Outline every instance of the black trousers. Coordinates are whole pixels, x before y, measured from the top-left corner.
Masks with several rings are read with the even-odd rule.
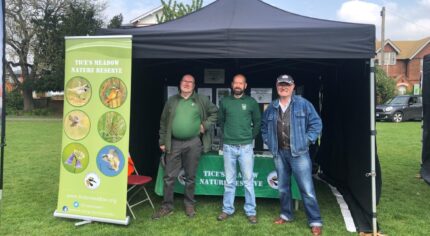
[[[164,199],[162,205],[163,208],[172,209],[174,208],[173,202],[174,198],[174,186],[176,178],[178,178],[179,173],[182,168],[184,169],[184,175],[179,177],[181,182],[185,184],[184,201],[185,206],[190,206],[194,205],[195,178],[199,160],[202,150],[202,144],[199,137],[196,137],[189,140],[182,140],[172,139],[171,152],[166,155],[166,161],[164,179],[164,185],[163,189],[164,193]]]

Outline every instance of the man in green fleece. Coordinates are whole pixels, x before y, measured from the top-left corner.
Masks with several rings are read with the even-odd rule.
[[[210,150],[211,140],[209,129],[216,122],[217,116],[217,107],[209,100],[207,96],[199,95],[194,92],[195,84],[195,78],[188,74],[183,76],[179,86],[180,93],[169,98],[165,105],[160,119],[159,142],[161,151],[166,154],[165,159],[164,190],[164,199],[160,210],[155,213],[152,217],[154,219],[159,219],[164,216],[170,215],[173,211],[174,184],[181,168],[184,167],[185,177],[185,191],[184,196],[185,212],[188,217],[193,217],[195,214],[194,203],[195,178],[201,151],[206,152]]]
[[[239,74],[233,78],[232,87],[233,95],[225,97],[221,101],[218,116],[220,126],[223,133],[223,148],[225,177],[223,203],[222,212],[216,219],[222,221],[226,219],[233,214],[235,210],[234,206],[235,190],[236,190],[237,162],[239,162],[245,194],[245,201],[244,210],[249,222],[253,225],[257,223],[253,175],[254,158],[253,147],[253,140],[257,135],[260,129],[261,114],[257,102],[251,97],[244,94],[247,85],[245,75]]]

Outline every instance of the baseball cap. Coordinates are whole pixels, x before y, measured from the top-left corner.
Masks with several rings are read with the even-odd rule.
[[[277,79],[277,84],[282,83],[286,83],[292,85],[290,84],[294,84],[294,80],[293,80],[292,76],[284,74],[285,75],[280,75]]]

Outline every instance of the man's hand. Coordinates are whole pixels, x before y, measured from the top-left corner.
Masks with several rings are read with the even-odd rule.
[[[165,152],[165,145],[160,145],[160,150],[163,152]]]
[[[160,162],[161,166],[165,169],[166,163],[166,156],[164,152],[163,152],[160,157]]]
[[[200,133],[203,134],[205,133],[205,130],[203,124],[201,124],[200,127]]]

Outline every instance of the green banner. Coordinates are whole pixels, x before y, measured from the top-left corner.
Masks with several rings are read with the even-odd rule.
[[[127,180],[127,163],[129,143],[130,100],[131,94],[131,36],[124,36],[114,37],[74,37],[66,38],[66,48],[63,127],[58,204],[54,216],[122,224],[128,224],[128,218],[126,214]]]
[[[224,191],[224,179],[225,181],[223,156],[212,153],[204,154],[200,159],[196,177],[196,182],[195,195],[223,195]],[[277,175],[275,169],[274,163],[272,158],[260,156],[256,156],[254,164],[254,189],[256,197],[274,198],[278,198],[279,194],[277,186]],[[155,189],[156,193],[161,196],[163,195],[163,178],[164,172],[160,165],[158,171]],[[174,191],[178,193],[184,193],[184,173],[182,169],[175,184]],[[244,187],[238,164],[238,168],[236,196],[244,196]],[[291,186],[293,198],[299,200],[301,199],[297,184],[293,176]]]

